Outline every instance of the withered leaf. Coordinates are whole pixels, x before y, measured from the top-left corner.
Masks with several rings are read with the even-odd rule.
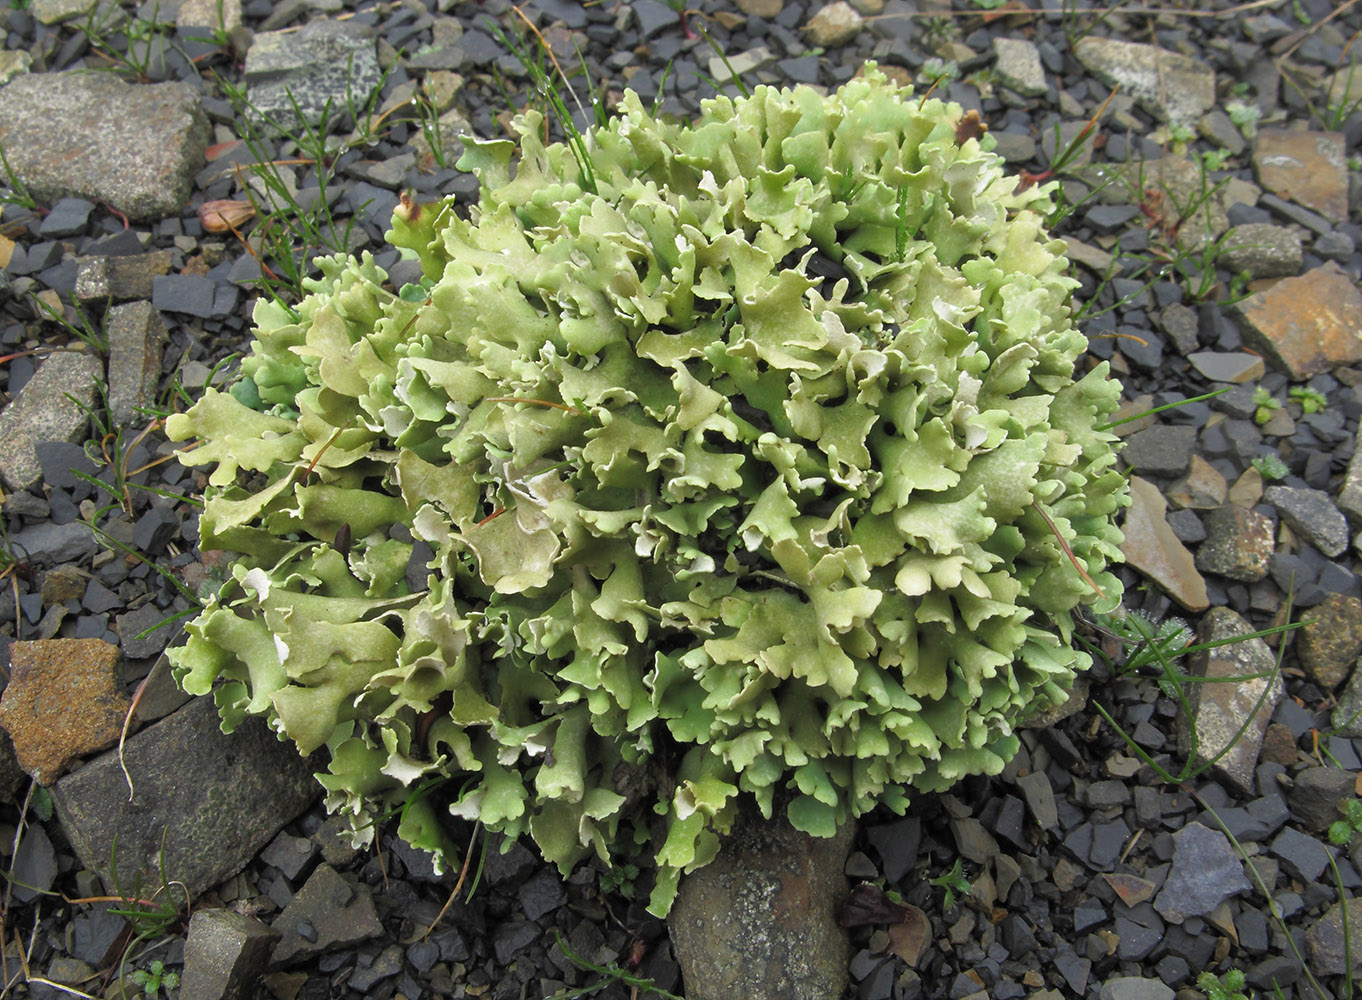
[[[957,122],[955,131],[957,142],[962,144],[969,139],[980,139],[988,130],[987,124],[982,121],[977,110],[971,109]]]
[[[910,967],[915,967],[923,955],[931,938],[931,928],[929,920],[921,909],[910,904],[903,904],[904,913],[900,922],[892,925],[888,928],[891,952],[899,957]]]
[[[229,199],[215,199],[203,203],[198,210],[198,216],[206,232],[219,233],[227,232],[239,227],[255,216],[256,210],[249,201]]]
[[[884,890],[869,882],[861,882],[852,891],[844,905],[841,920],[842,926],[849,928],[869,924],[892,924],[901,921],[905,913],[910,907],[906,904],[896,903],[889,899]]]

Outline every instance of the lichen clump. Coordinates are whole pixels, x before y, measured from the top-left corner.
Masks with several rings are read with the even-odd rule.
[[[470,141],[460,166],[478,172],[482,194],[468,221],[447,206],[399,207],[390,240],[420,258],[426,279],[393,292],[371,259],[329,258],[295,315],[263,300],[256,308],[257,338],[231,393],[212,392],[167,426],[174,439],[200,441],[182,460],[212,467],[201,545],[234,553],[230,574],[171,657],[186,691],[215,694],[227,729],[258,713],[307,753],[326,747],[328,803],[368,834],[375,814],[400,805],[402,836],[440,850],[443,809],[513,836],[527,832],[565,873],[582,858],[652,844],[658,865],[652,910],[666,912],[681,874],[711,860],[742,796],[820,836],[880,803],[903,810],[909,789],[943,789],[968,773],[997,773],[1016,749],[1015,719],[1062,700],[1086,657],[1070,646],[1071,612],[1079,603],[1115,604],[1124,485],[1104,423],[1119,397],[1103,363],[1074,380],[1086,339],[1072,326],[1063,248],[1044,234],[1045,189],[1021,191],[957,105],[912,98],[873,69],[832,95],[759,87],[749,100],[712,99],[694,125],[658,121],[629,93],[616,118],[578,145],[543,145],[538,114],[518,119],[518,141]]]

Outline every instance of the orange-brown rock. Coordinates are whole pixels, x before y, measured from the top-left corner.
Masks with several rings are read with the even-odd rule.
[[[1205,582],[1195,564],[1193,556],[1176,536],[1166,520],[1167,503],[1156,486],[1137,476],[1130,476],[1131,504],[1125,515],[1122,551],[1129,564],[1152,579],[1183,607],[1194,612],[1204,611],[1210,606]]]
[[[1298,381],[1340,365],[1362,361],[1362,297],[1350,276],[1333,261],[1297,277],[1284,279],[1251,296],[1236,307],[1242,326],[1245,341]]]
[[[1346,221],[1348,216],[1348,174],[1345,155],[1345,136],[1339,132],[1311,132],[1263,128],[1258,134],[1255,159],[1259,180],[1263,187],[1302,206],[1312,209],[1337,222]]]
[[[99,639],[52,639],[14,643],[11,647],[11,677],[0,703],[0,725],[9,732],[19,764],[45,786],[52,783],[80,757],[116,744],[130,703],[123,689],[121,657],[117,647]]]

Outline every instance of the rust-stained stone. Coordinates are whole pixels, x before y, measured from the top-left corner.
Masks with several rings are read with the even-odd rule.
[[[1197,569],[1192,555],[1177,537],[1166,520],[1167,503],[1156,486],[1137,476],[1130,476],[1131,503],[1124,518],[1122,552],[1130,565],[1151,578],[1182,606],[1190,611],[1199,612],[1210,606],[1205,581]]]
[[[1345,136],[1339,132],[1310,132],[1263,128],[1258,134],[1255,162],[1260,184],[1274,193],[1320,213],[1337,222],[1346,221],[1348,216],[1348,173],[1345,160]]]
[[[1196,509],[1212,509],[1223,506],[1226,502],[1228,485],[1223,475],[1200,456],[1193,454],[1187,474],[1170,488],[1169,498],[1177,507]]]
[[[1190,657],[1189,672],[1194,677],[1227,679],[1213,683],[1193,683],[1186,686],[1192,711],[1191,720],[1179,716],[1178,733],[1181,754],[1191,754],[1191,731],[1197,736],[1194,764],[1205,764],[1229,747],[1212,768],[1231,783],[1244,795],[1252,795],[1256,766],[1268,723],[1283,692],[1280,677],[1276,675],[1274,654],[1259,637],[1229,643],[1195,653]],[[1230,608],[1216,607],[1203,616],[1196,640],[1202,644],[1243,637],[1254,629]]]
[[[1343,364],[1350,364],[1362,360],[1362,298],[1351,277],[1334,262],[1329,262],[1299,277],[1283,279],[1272,286],[1254,294],[1234,308],[1240,319],[1245,341],[1298,381]]]
[[[1255,582],[1268,576],[1270,557],[1274,551],[1274,525],[1272,519],[1250,509],[1228,505],[1219,508],[1206,516],[1204,523],[1208,536],[1199,546],[1195,561],[1198,570],[1245,582]]]
[[[1327,690],[1339,686],[1362,653],[1362,602],[1355,597],[1331,593],[1308,613],[1309,622],[1301,630],[1297,650],[1302,665],[1316,683]]]
[[[19,764],[46,786],[52,783],[78,758],[116,744],[130,703],[123,690],[121,657],[117,647],[98,639],[52,639],[14,643],[11,647],[11,679],[0,702],[0,724],[9,732]]]

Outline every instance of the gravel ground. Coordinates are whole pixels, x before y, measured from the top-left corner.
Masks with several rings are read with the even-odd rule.
[[[608,104],[628,85],[672,115],[687,116],[736,70],[750,83],[840,85],[868,60],[978,111],[1012,170],[1045,178],[1054,156],[1100,111],[1100,123],[1063,182],[1074,211],[1057,227],[1072,249],[1093,359],[1110,359],[1132,414],[1230,387],[1230,392],[1123,425],[1135,501],[1126,518],[1127,603],[1155,622],[1180,621],[1204,639],[1282,623],[1288,602],[1316,622],[1286,640],[1280,682],[1199,685],[1192,716],[1109,636],[1090,634],[1114,654],[1063,714],[1024,731],[1023,750],[1002,775],[915,800],[909,817],[871,816],[861,825],[846,875],[897,891],[925,920],[914,939],[900,911],[854,927],[849,996],[885,998],[1194,997],[1198,973],[1240,970],[1263,996],[1347,996],[1340,900],[1362,887],[1359,845],[1331,846],[1325,832],[1355,795],[1362,751],[1362,597],[1353,531],[1362,527],[1362,465],[1351,467],[1362,402],[1362,298],[1358,292],[1362,68],[1352,80],[1362,4],[1304,0],[1113,9],[1013,0],[994,10],[972,0],[703,0],[683,15],[657,0],[528,0],[522,10],[571,73],[582,64]],[[381,237],[401,190],[470,202],[477,185],[452,168],[459,132],[500,135],[511,102],[525,103],[526,73],[492,30],[523,24],[504,0],[342,4],[338,0],[90,5],[89,0],[37,0],[0,7],[0,139],[12,177],[37,203],[0,212],[0,469],[8,558],[0,563],[0,662],[14,678],[0,711],[24,767],[1,754],[0,850],[14,878],[5,893],[4,996],[118,995],[117,966],[131,935],[107,903],[64,903],[113,888],[95,847],[114,829],[147,829],[147,813],[128,812],[112,746],[135,691],[141,755],[180,775],[176,795],[231,787],[223,829],[177,848],[197,858],[196,916],[127,949],[128,967],[183,972],[180,997],[233,997],[208,971],[267,964],[266,996],[549,998],[603,979],[565,956],[628,967],[675,994],[684,991],[663,923],[643,913],[647,875],[584,868],[565,882],[527,847],[488,851],[477,892],[441,913],[458,873],[441,875],[384,829],[379,852],[354,852],[285,760],[261,783],[224,775],[223,752],[166,681],[163,652],[207,573],[191,502],[204,477],[180,466],[147,414],[226,376],[247,342],[261,274],[260,220],[206,228],[205,203],[280,196],[329,209],[325,235],[410,278]],[[331,151],[323,164],[263,128],[231,95],[244,85],[253,106],[277,120],[330,108]],[[1177,771],[1196,732],[1204,748],[1248,720],[1233,752],[1182,785],[1162,783],[1096,710],[1101,705],[1157,764]],[[1276,649],[1255,640],[1190,660],[1188,670],[1215,677],[1271,670]],[[108,344],[91,346],[49,315],[78,301]],[[39,704],[36,676],[68,678],[54,709]],[[423,95],[425,125],[409,116],[413,94]],[[945,891],[954,864],[968,887]],[[631,996],[618,981],[594,995]]]

